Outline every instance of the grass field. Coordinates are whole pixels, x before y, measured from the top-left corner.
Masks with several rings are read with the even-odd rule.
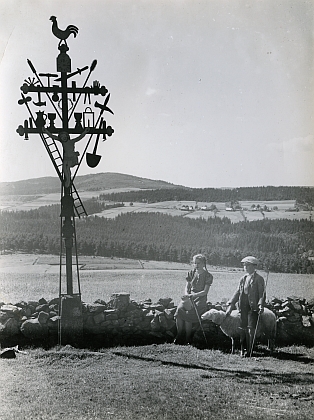
[[[90,302],[100,299],[108,301],[112,293],[126,292],[130,294],[131,299],[139,301],[149,298],[155,301],[162,297],[171,297],[177,305],[184,290],[186,272],[190,269],[189,265],[176,263],[149,261],[141,261],[115,258],[93,257],[79,257],[80,269],[80,281],[83,301]],[[50,299],[59,296],[59,260],[57,256],[17,254],[11,255],[0,255],[0,301],[15,303],[21,300]],[[267,286],[267,297],[285,298],[289,296],[296,296],[308,299],[314,298],[314,275],[270,273]],[[214,277],[214,281],[208,296],[208,300],[214,303],[230,298],[234,291],[242,274],[242,270],[238,268],[208,267]],[[66,282],[64,268],[62,274],[63,293]],[[77,279],[75,270],[73,270],[74,277],[73,284],[77,286]],[[265,272],[260,271],[266,280],[267,276]]]
[[[28,350],[28,354],[17,354],[17,358],[10,360],[0,359],[2,385],[0,389],[0,420],[48,419],[105,420],[209,420],[219,418],[226,420],[261,420],[265,419],[308,420],[313,419],[314,397],[313,349],[298,347],[282,349],[272,358],[262,355],[244,360],[238,355],[231,355],[215,350],[200,350],[190,346],[176,346],[171,344],[137,347],[120,347],[93,352],[75,349],[67,346],[46,351],[40,349]]]

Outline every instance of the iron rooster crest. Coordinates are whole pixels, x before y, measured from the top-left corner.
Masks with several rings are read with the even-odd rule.
[[[59,29],[57,21],[57,19],[55,16],[51,16],[50,19],[52,22],[52,32],[59,40],[60,38],[59,47],[63,40],[66,45],[67,45],[66,39],[67,39],[72,33],[74,37],[76,37],[78,33],[78,28],[74,25],[70,25],[64,30]]]

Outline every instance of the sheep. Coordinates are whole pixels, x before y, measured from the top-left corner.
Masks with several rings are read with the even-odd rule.
[[[202,320],[209,320],[220,326],[221,329],[224,334],[231,338],[232,348],[231,352],[234,354],[234,339],[240,338],[241,348],[241,355],[244,355],[244,347],[245,333],[241,326],[240,312],[234,309],[228,317],[225,312],[221,310],[211,309],[201,316]],[[274,313],[267,308],[264,308],[264,312],[260,316],[258,327],[256,333],[256,338],[264,336],[268,337],[268,347],[271,353],[274,351],[274,342],[276,334],[276,317]]]

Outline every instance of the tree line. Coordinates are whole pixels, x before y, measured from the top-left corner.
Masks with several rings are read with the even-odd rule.
[[[295,200],[301,204],[307,204],[310,206],[314,206],[314,189],[311,187],[303,187],[281,186],[277,187],[271,186],[261,187],[244,187],[231,189],[209,188],[192,188],[194,189],[180,188],[164,189],[144,190],[106,194],[101,194],[98,199],[105,200],[128,202],[147,202],[151,203],[165,201],[186,201],[209,202],[230,202],[250,200],[259,201],[268,201]]]
[[[313,234],[314,222],[307,220],[289,220],[285,219],[273,220],[266,219],[257,221],[232,223],[229,218],[187,219],[181,216],[173,216],[157,213],[126,213],[111,219],[94,216],[82,219],[75,219],[78,254],[85,255],[113,256],[126,258],[181,262],[188,263],[193,255],[200,252],[205,254],[210,265],[239,266],[241,259],[246,255],[254,255],[262,261],[264,266],[275,272],[314,273],[314,238]],[[61,226],[59,206],[48,206],[36,210],[0,213],[0,243],[3,250],[7,250],[58,254],[60,250]]]

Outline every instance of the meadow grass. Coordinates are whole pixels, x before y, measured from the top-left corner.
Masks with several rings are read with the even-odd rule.
[[[138,347],[121,347],[92,352],[77,349],[67,346],[45,351],[41,349],[29,350],[27,355],[18,354],[17,359],[11,360],[0,359],[3,383],[7,385],[0,388],[0,396],[2,403],[0,410],[0,420],[49,419],[114,420],[175,419],[185,420],[192,419],[213,419],[219,417],[226,420],[241,419],[264,419],[307,420],[312,419],[314,386],[313,352],[298,360],[295,355],[281,352],[285,359],[264,357],[244,359],[237,355],[229,355],[217,350],[200,350],[190,346],[177,346],[169,344]],[[299,355],[304,354],[304,349],[300,349]]]
[[[179,303],[181,297],[184,291],[186,270],[138,269],[121,269],[96,270],[80,270],[80,282],[83,302],[92,302],[99,298],[108,301],[112,293],[129,293],[132,300],[141,301],[149,298],[155,301],[162,297],[170,297],[174,300],[175,304]],[[59,296],[59,280],[58,267],[54,267],[54,272],[49,272],[49,266],[38,272],[34,271],[30,273],[21,271],[13,272],[0,272],[0,301],[7,303],[16,303],[21,300],[28,301],[42,298],[51,299]],[[314,275],[306,275],[270,273],[267,286],[267,298],[271,300],[272,297],[283,298],[294,296],[309,299],[314,298]],[[238,284],[240,278],[242,274],[242,270],[222,271],[213,271],[214,281],[208,295],[208,301],[215,303],[231,297]],[[63,273],[62,282],[62,292],[66,292],[65,288],[66,284],[65,276]],[[77,292],[77,277],[74,269],[74,292]],[[266,280],[266,273],[260,272]]]

